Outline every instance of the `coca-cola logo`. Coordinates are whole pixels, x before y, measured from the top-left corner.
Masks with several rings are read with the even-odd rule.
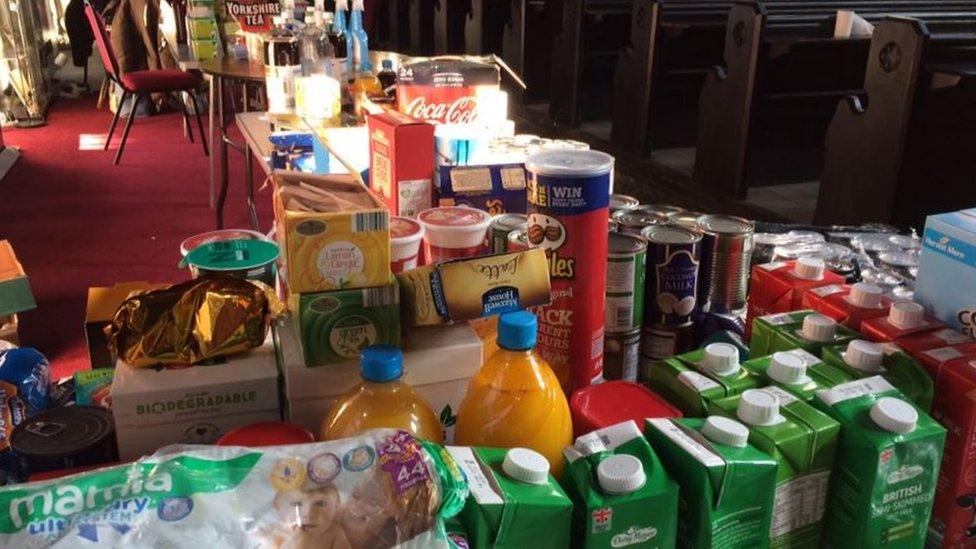
[[[477,114],[477,100],[473,97],[460,97],[449,103],[428,102],[426,97],[418,96],[408,103],[405,112],[412,117],[423,120],[436,120],[451,124],[466,124],[475,122]]]

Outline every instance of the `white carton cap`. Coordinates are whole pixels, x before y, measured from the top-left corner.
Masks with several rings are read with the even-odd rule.
[[[727,343],[713,343],[705,346],[704,353],[705,353],[703,363],[706,368],[713,373],[720,376],[727,376],[735,373],[740,369],[739,360],[739,351],[735,346]]]
[[[701,434],[706,438],[711,441],[722,445],[741,448],[746,446],[748,441],[749,432],[747,427],[741,423],[732,419],[720,416],[708,416],[704,424],[701,429]]]
[[[547,484],[550,465],[547,459],[542,455],[532,450],[524,448],[514,448],[506,452],[502,465],[503,471],[511,478],[517,481],[529,484]]]
[[[870,409],[870,417],[880,428],[895,433],[904,435],[913,432],[917,426],[919,415],[915,408],[910,404],[900,399],[891,397],[882,397]]]
[[[623,454],[619,454],[607,458],[600,462],[597,468],[597,480],[602,490],[609,494],[622,495],[631,493],[643,487],[646,481],[646,476],[642,462],[634,456]]]
[[[805,384],[810,382],[810,378],[807,373],[806,361],[800,357],[790,353],[784,352],[777,352],[772,355],[768,369],[767,374],[770,378],[777,382],[790,385]]]
[[[856,369],[865,372],[875,373],[881,371],[884,355],[884,350],[880,345],[863,340],[855,340],[850,342],[846,350],[843,354],[843,359],[847,364]]]
[[[919,327],[924,323],[924,319],[925,311],[923,306],[913,301],[904,300],[893,303],[890,309],[888,319],[889,323],[900,329],[911,329]]]
[[[828,342],[833,341],[836,335],[837,324],[835,320],[823,314],[811,314],[804,318],[801,334],[805,339],[817,342]]]
[[[847,300],[853,305],[860,308],[867,308],[876,309],[882,307],[882,298],[883,292],[881,288],[873,284],[860,282],[853,285]]]
[[[749,425],[762,426],[778,424],[782,419],[779,413],[780,401],[773,393],[760,389],[751,389],[743,392],[740,398],[737,413],[738,418]]]
[[[822,258],[809,256],[803,256],[796,260],[792,273],[795,277],[806,280],[820,280],[824,278],[825,270],[825,263]]]

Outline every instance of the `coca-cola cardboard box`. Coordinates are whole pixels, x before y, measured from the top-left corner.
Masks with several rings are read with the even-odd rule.
[[[495,65],[471,57],[443,56],[418,59],[400,66],[397,87],[397,103],[400,111],[413,117],[434,123],[455,124],[469,124],[477,121],[478,97],[480,89],[498,90],[500,79],[499,68]]]
[[[415,217],[418,213],[433,206],[434,144],[434,126],[425,122],[397,112],[385,112],[367,117],[370,153],[370,188],[380,196],[393,216]]]

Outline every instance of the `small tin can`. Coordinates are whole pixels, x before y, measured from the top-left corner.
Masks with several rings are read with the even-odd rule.
[[[527,228],[527,215],[515,213],[506,213],[495,216],[492,220],[489,231],[489,249],[492,254],[499,254],[508,252],[509,237],[512,232],[521,229],[523,230]]]
[[[637,209],[644,212],[649,213],[661,214],[667,218],[672,215],[683,213],[687,210],[682,207],[671,205],[646,204],[638,207]]]
[[[605,330],[609,333],[629,332],[641,328],[643,321],[647,242],[643,238],[627,234],[609,233],[606,281]]]
[[[645,296],[645,325],[683,326],[689,323],[698,306],[698,284],[702,235],[689,230],[673,226],[652,226],[644,229],[641,234],[648,243],[648,263]]]
[[[697,224],[703,236],[702,240],[700,293],[703,301],[702,306],[707,312],[732,313],[746,309],[748,293],[747,295],[751,259],[753,250],[754,223],[743,218],[726,215],[705,215],[698,219]]]
[[[619,223],[614,220],[610,219],[608,223],[608,228],[609,232],[618,232],[619,230]]]
[[[667,216],[659,212],[644,211],[642,207],[618,211],[611,220],[618,222],[618,232],[635,235],[639,235],[645,227],[659,225],[665,225],[667,222]]]
[[[110,412],[104,408],[89,406],[71,406],[50,409],[24,421],[14,429],[10,439],[10,446],[19,458],[24,476],[42,472],[109,463],[118,461],[114,422]]]
[[[640,204],[639,200],[633,196],[618,194],[614,194],[610,196],[610,211],[611,219],[616,212],[626,210],[637,208]]]
[[[627,332],[619,333],[606,333],[604,344],[604,379],[611,380],[637,381],[637,377],[640,358],[641,328]]]
[[[698,232],[697,219],[705,214],[693,211],[684,210],[667,214],[668,224]]]
[[[646,368],[646,362],[660,360],[690,351],[694,347],[695,333],[695,326],[692,322],[682,326],[649,325],[643,328],[641,334],[641,345],[642,369]],[[640,376],[641,381],[647,381],[648,377],[642,372]]]
[[[527,250],[531,247],[528,238],[527,229],[521,228],[513,231],[508,235],[507,252],[518,252]]]

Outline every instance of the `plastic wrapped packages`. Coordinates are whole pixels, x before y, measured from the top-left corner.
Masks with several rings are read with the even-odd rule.
[[[416,439],[404,431],[380,429],[337,441],[255,449],[239,447],[188,446],[169,447],[133,463],[52,480],[0,489],[0,546],[21,548],[95,546],[101,547],[150,548],[188,547],[277,549],[322,548],[449,548],[443,521],[461,510],[467,495],[466,481],[454,461],[440,446]]]

